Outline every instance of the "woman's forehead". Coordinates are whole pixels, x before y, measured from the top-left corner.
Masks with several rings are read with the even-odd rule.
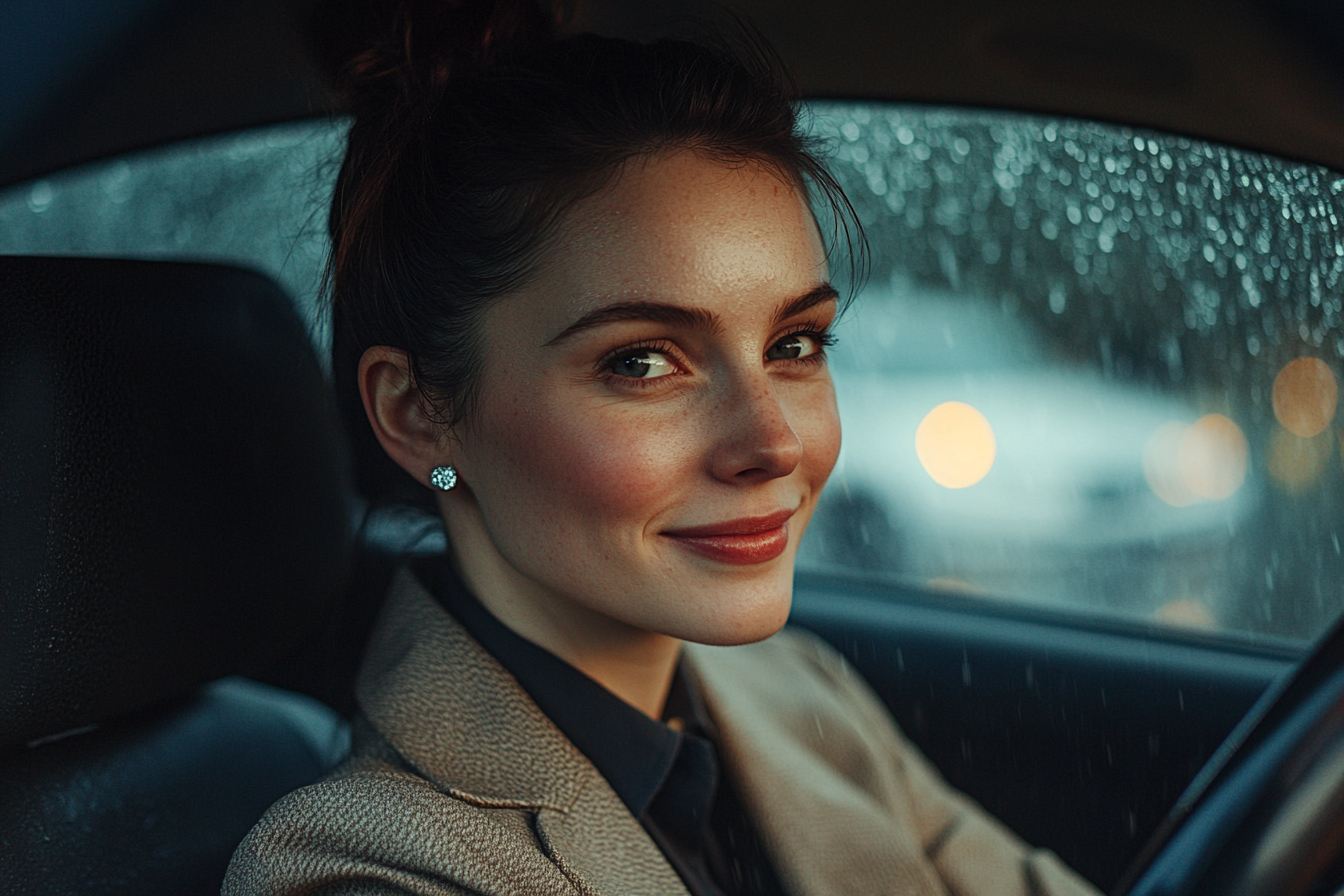
[[[725,228],[744,216],[758,223],[776,215],[791,224],[796,217],[811,218],[802,189],[773,164],[756,160],[725,161],[691,149],[643,156],[629,161],[603,189],[575,205],[572,217],[624,230],[631,225],[668,231],[687,226]]]
[[[804,194],[768,165],[752,162],[729,164],[690,152],[682,152],[633,163],[600,192],[576,205],[564,219],[555,247],[538,272],[554,294],[567,296],[590,306],[596,301],[644,300],[710,302],[716,305],[731,297],[781,300],[806,292],[826,280],[825,253]]]

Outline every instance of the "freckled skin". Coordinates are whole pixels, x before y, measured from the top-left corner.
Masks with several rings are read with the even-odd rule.
[[[833,300],[781,321],[779,308],[826,281],[824,252],[803,196],[775,172],[758,164],[727,166],[687,151],[631,163],[611,186],[569,211],[558,243],[532,281],[491,308],[483,319],[484,383],[478,418],[442,440],[444,460],[457,467],[463,485],[439,498],[463,576],[492,612],[516,630],[582,669],[648,712],[660,708],[681,639],[723,646],[760,640],[776,632],[788,616],[796,547],[839,451],[840,429],[833,388],[826,366],[765,358],[766,351],[802,324],[828,325],[836,310]],[[698,555],[661,533],[794,509],[783,554],[767,562],[733,566]],[[547,345],[582,315],[602,306],[631,301],[653,301],[712,312],[718,323],[712,332],[648,321],[609,322]],[[601,367],[612,351],[649,339],[668,344],[676,372],[634,384]]]

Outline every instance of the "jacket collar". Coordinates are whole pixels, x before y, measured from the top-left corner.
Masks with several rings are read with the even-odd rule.
[[[541,711],[598,770],[638,820],[643,816],[676,764],[685,740],[682,733],[644,714],[565,661],[512,631],[485,609],[460,580],[445,558],[415,568],[418,576],[439,603],[520,684]],[[703,781],[705,799],[712,797],[713,781]],[[681,675],[674,677],[674,692],[685,691]]]
[[[926,855],[924,826],[910,796],[912,792],[902,761],[922,762],[906,745],[877,701],[853,681],[854,672],[813,637],[787,630],[753,645],[726,648],[687,644],[684,657],[697,676],[704,700],[718,727],[720,753],[788,891],[805,896],[839,896],[850,893],[899,893],[905,896],[946,896],[947,891]],[[924,816],[951,815],[928,810],[937,797],[926,801]]]
[[[369,646],[357,688],[357,701],[376,730],[423,776],[451,795],[478,806],[532,810],[541,847],[586,896],[687,895],[679,877],[621,800],[583,754],[553,725],[511,675],[446,612],[408,570],[399,571]],[[718,729],[721,753],[790,893],[814,896],[860,892],[945,893],[925,857],[912,807],[897,794],[905,787],[893,778],[874,788],[888,797],[879,801],[853,778],[888,777],[862,760],[876,750],[893,758],[905,751],[876,708],[856,699],[843,682],[850,673],[839,661],[787,632],[759,644],[729,649],[687,644],[682,669],[696,677],[707,709]]]
[[[408,569],[398,571],[369,645],[356,688],[357,702],[373,726],[421,776],[456,798],[481,807],[532,810],[541,849],[585,896],[688,896],[680,878],[618,796],[588,760],[541,711],[512,676],[441,607]]]
[[[398,572],[369,645],[356,688],[356,700],[372,724],[420,774],[453,795],[479,805],[567,811],[597,771],[536,706],[506,669],[478,644],[455,619],[440,607],[412,572],[404,568]]]

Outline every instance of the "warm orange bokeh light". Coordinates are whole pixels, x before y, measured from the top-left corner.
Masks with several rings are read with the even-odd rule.
[[[1231,497],[1244,483],[1249,457],[1248,445],[1244,435],[1235,422],[1220,414],[1208,414],[1190,426],[1175,420],[1158,427],[1145,446],[1143,461],[1145,477],[1155,494],[1171,506],[1182,507],[1203,501],[1216,501]]]
[[[1171,421],[1160,426],[1149,439],[1144,448],[1143,463],[1145,477],[1150,487],[1159,498],[1171,506],[1182,507],[1195,503],[1199,499],[1186,486],[1182,479],[1179,461],[1179,448],[1182,437],[1189,428],[1188,424],[1177,421]]]
[[[1153,613],[1153,619],[1171,625],[1197,628],[1218,628],[1217,619],[1203,602],[1186,598],[1169,601]]]
[[[978,410],[962,402],[947,402],[935,407],[923,420],[916,431],[916,452],[925,470],[938,484],[951,489],[965,488],[979,482],[990,470],[996,457],[996,443],[992,428],[986,418]]]
[[[1334,374],[1323,361],[1312,357],[1304,357],[1293,361],[1283,367],[1275,378],[1273,389],[1273,409],[1277,420],[1289,432],[1301,438],[1311,438],[1323,432],[1333,420],[1337,408],[1338,388]]]
[[[1284,429],[1276,429],[1269,446],[1267,467],[1270,477],[1276,482],[1290,491],[1298,492],[1307,490],[1318,481],[1329,465],[1332,455],[1331,433],[1325,432],[1311,438],[1301,438]]]
[[[1210,414],[1200,418],[1184,432],[1178,446],[1178,461],[1182,480],[1188,489],[1199,498],[1213,501],[1227,499],[1240,488],[1245,479],[1249,454],[1247,440],[1236,423],[1221,414]]]

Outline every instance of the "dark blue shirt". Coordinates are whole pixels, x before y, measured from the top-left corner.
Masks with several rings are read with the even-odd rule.
[[[731,784],[722,779],[715,746],[716,732],[691,678],[677,668],[662,721],[653,720],[559,658],[507,628],[470,594],[445,560],[435,563],[421,576],[439,601],[515,678],[548,717],[596,767],[676,869],[693,896],[774,896],[783,892],[766,853]]]

